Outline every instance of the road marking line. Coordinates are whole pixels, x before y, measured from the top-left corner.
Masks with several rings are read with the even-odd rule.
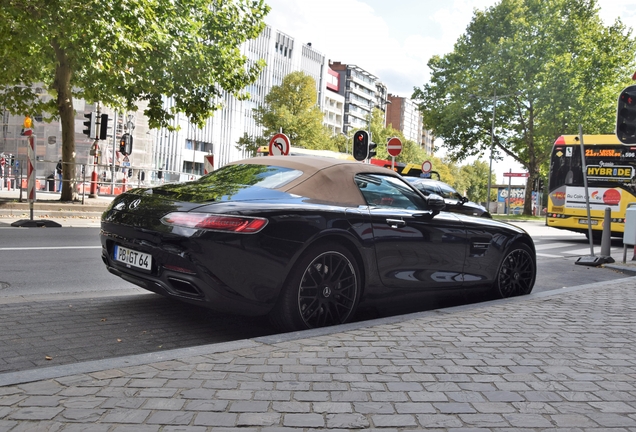
[[[540,253],[536,253],[536,256],[540,257],[555,258],[562,258],[565,256],[561,255],[555,255]]]

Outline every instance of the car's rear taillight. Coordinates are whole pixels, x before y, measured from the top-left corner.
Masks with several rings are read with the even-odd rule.
[[[258,232],[264,228],[267,224],[268,220],[264,218],[223,215],[204,213],[198,213],[174,212],[162,217],[161,222],[167,225],[226,232],[244,233],[248,234]]]

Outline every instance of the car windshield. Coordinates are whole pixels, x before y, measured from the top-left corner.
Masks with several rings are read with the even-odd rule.
[[[278,188],[302,175],[302,171],[276,166],[244,164],[226,165],[225,166],[199,179],[198,182],[211,186],[220,186],[228,184],[234,185],[253,186],[262,188],[273,189]]]
[[[192,182],[170,184],[150,190],[156,195],[171,196],[176,199],[198,202],[263,199],[276,196],[280,199],[283,195],[277,189],[302,175],[302,171],[285,167],[254,164],[236,164],[225,166]]]
[[[440,191],[441,189],[441,194],[443,198],[460,199],[461,199],[461,195],[454,189],[448,185],[444,183],[439,183]]]

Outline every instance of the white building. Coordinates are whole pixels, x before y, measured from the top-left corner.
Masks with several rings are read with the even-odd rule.
[[[236,143],[246,133],[253,137],[260,136],[263,130],[254,120],[253,110],[263,104],[266,96],[273,86],[281,85],[284,77],[294,71],[301,71],[313,77],[316,83],[319,106],[325,110],[325,122],[336,134],[342,130],[342,100],[330,92],[326,97],[325,56],[311,47],[311,43],[300,45],[300,49],[296,48],[297,44],[291,36],[267,26],[259,37],[244,44],[242,53],[254,62],[263,57],[267,64],[256,82],[245,89],[250,95],[249,100],[241,101],[227,94],[220,101],[223,107],[207,120],[205,127],[200,129],[190,124],[184,116],[175,117],[173,125],[180,128],[179,132],[172,133],[164,129],[157,132],[155,140],[155,168],[170,171],[200,175],[204,173],[204,156],[213,156],[213,165],[215,169],[230,162],[248,156],[236,148]],[[172,103],[170,99],[165,99],[165,106],[170,107]]]
[[[177,114],[170,125],[178,130],[173,133],[166,128],[150,131],[147,119],[143,114],[144,105],[135,113],[118,113],[117,128],[113,137],[111,128],[109,140],[99,142],[102,153],[100,172],[104,171],[110,178],[110,171],[107,166],[114,160],[116,166],[130,166],[133,170],[133,180],[143,177],[147,180],[157,180],[161,174],[162,179],[168,181],[186,180],[192,177],[204,174],[206,158],[211,159],[213,169],[248,156],[236,148],[237,141],[246,133],[254,138],[262,135],[262,128],[256,124],[252,110],[263,104],[266,96],[273,86],[282,84],[283,77],[294,71],[301,71],[313,77],[316,82],[318,105],[324,112],[324,122],[335,135],[343,132],[345,93],[338,94],[339,87],[343,88],[338,72],[330,71],[323,54],[313,48],[310,43],[300,45],[290,36],[267,25],[259,37],[242,45],[242,52],[252,61],[265,60],[267,65],[255,83],[244,89],[250,95],[248,99],[241,101],[224,92],[217,102],[222,106],[200,129],[189,122],[185,115]],[[61,156],[61,133],[59,121],[35,126],[39,143],[53,140],[55,144],[42,145],[38,147],[38,157],[56,162]],[[77,114],[75,127],[77,162],[91,164],[94,159],[89,154],[93,141],[82,134],[84,113],[95,110],[94,105],[86,105],[83,100],[75,100],[74,104]],[[13,153],[26,157],[26,149],[19,135],[22,117],[5,115],[3,126],[3,142],[0,142],[0,152]],[[365,104],[367,114],[376,99],[377,79],[373,77],[362,90],[357,87],[346,93],[353,99],[357,93],[367,96]],[[124,131],[133,134],[133,152],[126,158],[118,152],[118,142]],[[170,108],[175,102],[170,98],[164,98],[164,108]],[[365,113],[359,112],[356,123],[365,122]],[[112,110],[101,109],[113,119],[116,113]],[[124,175],[124,170],[118,168],[116,176],[118,180]],[[42,172],[52,171],[55,166],[48,166]]]

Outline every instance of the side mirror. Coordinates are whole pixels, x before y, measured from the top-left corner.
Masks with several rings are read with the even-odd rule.
[[[462,196],[461,199],[461,203],[463,204],[469,201],[468,197]]]
[[[435,212],[438,212],[443,211],[446,205],[444,199],[439,195],[431,193],[426,197],[429,208]]]

